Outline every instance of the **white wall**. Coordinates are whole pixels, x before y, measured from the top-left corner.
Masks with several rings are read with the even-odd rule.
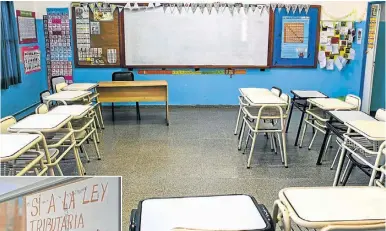
[[[303,4],[301,3],[313,4],[322,6],[322,11],[321,20],[332,20],[353,21],[364,21],[366,17],[367,7],[367,1],[309,1],[305,2],[295,1],[282,1],[280,2],[294,4],[298,3]],[[41,20],[42,15],[46,14],[46,8],[55,7],[71,7],[71,1],[15,1],[15,9],[33,11],[37,13],[37,18]],[[243,3],[269,3],[269,1],[262,1],[244,0]],[[151,2],[177,2],[174,0],[154,0]],[[216,2],[209,0],[196,0],[193,2]],[[238,0],[229,0],[223,2],[241,2]],[[124,1],[113,1],[116,2],[126,2]],[[344,17],[348,15],[351,16]]]

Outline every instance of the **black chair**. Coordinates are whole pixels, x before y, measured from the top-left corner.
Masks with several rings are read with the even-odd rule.
[[[61,82],[66,82],[64,77],[62,76],[53,76],[51,79],[51,86],[53,93],[56,93],[56,87],[55,89],[56,84],[63,83]]]
[[[271,89],[271,93],[272,92],[279,97],[280,97],[282,93],[282,89],[281,89],[277,87],[273,86]]]
[[[48,101],[44,100],[44,97],[51,95],[51,92],[48,90],[44,90],[46,91],[42,91],[40,94],[40,102],[45,104],[45,103]]]
[[[112,75],[112,81],[134,81],[134,74],[131,72],[114,72]],[[139,107],[139,103],[137,102],[136,101],[136,106],[137,120],[141,120]],[[112,112],[113,122],[114,120],[114,103],[112,103]]]

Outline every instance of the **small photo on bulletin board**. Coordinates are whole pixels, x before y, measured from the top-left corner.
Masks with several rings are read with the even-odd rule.
[[[298,11],[293,12],[291,11],[288,12],[284,9],[275,11],[273,19],[273,29],[271,32],[274,39],[271,43],[272,53],[272,67],[281,67],[285,68],[298,67],[307,67],[316,68],[317,62],[317,57],[319,42],[320,6],[311,5],[307,12],[304,10],[299,13]]]
[[[72,7],[72,12],[74,16],[75,20],[73,20],[73,31],[74,43],[77,49],[74,49],[75,65],[77,67],[121,67],[121,31],[120,26],[122,13],[115,4],[99,3],[83,3]]]

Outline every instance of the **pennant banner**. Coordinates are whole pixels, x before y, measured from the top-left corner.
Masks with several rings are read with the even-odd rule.
[[[121,12],[124,7],[122,6],[117,6],[119,14]]]
[[[252,5],[251,6],[252,12],[254,13],[256,9],[257,6],[254,4]]]
[[[197,3],[191,3],[191,7],[193,14],[196,12],[198,5]]]
[[[220,7],[220,3],[218,2],[214,3],[213,5],[218,15]]]
[[[303,4],[299,4],[298,6],[298,10],[300,14],[301,13],[304,7],[304,5]]]
[[[237,12],[239,15],[242,5],[243,4],[240,4],[236,3],[235,6]]]
[[[220,12],[223,13],[225,11],[227,4],[225,3],[221,3],[220,6]]]
[[[294,14],[295,13],[297,8],[297,4],[292,4],[291,9],[292,7],[292,13]]]
[[[169,6],[169,4],[167,3],[163,3],[163,6],[164,14]]]
[[[206,5],[205,3],[200,3],[199,6],[201,12],[203,15]]]
[[[209,3],[205,5],[207,6],[206,7],[209,14],[210,16],[213,6],[213,5]]]
[[[175,7],[176,9],[176,5],[177,4],[173,3],[169,5],[171,6],[170,7],[171,13],[174,13]]]
[[[176,6],[179,13],[180,15],[182,11],[182,9],[184,4],[182,3],[177,3]]]
[[[310,7],[310,5],[309,4],[305,4],[304,7],[304,9],[306,13],[307,15]]]
[[[290,11],[291,10],[291,6],[293,5],[290,4],[285,4],[285,8],[288,15]]]
[[[269,15],[270,12],[270,4],[266,4],[265,7],[266,10]]]
[[[113,12],[113,14],[117,6],[115,4],[111,4],[110,8],[111,6],[111,12]]]
[[[93,3],[89,3],[89,7],[92,12],[93,12],[95,8],[95,4]],[[130,4],[129,3],[129,5],[130,5]]]
[[[263,9],[264,6],[262,5],[257,5],[258,12],[259,12],[261,16]]]
[[[189,5],[189,3],[185,3],[184,6],[185,12],[188,12],[189,10],[190,3]]]
[[[277,6],[277,4],[275,3],[271,3],[271,8],[274,13],[275,11],[275,10]]]
[[[281,10],[284,6],[284,4],[279,3],[277,6],[279,12],[279,14]]]
[[[235,8],[234,4],[228,4],[228,7],[229,11],[233,17],[234,11],[234,6]]]
[[[247,15],[249,11],[250,5],[249,4],[245,4],[243,5],[244,11],[244,13]]]

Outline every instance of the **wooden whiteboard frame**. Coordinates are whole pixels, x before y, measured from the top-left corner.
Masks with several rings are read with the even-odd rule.
[[[120,14],[121,19],[120,19],[122,23],[120,23],[121,29],[121,34],[123,35],[121,41],[121,47],[123,44],[124,50],[123,48],[124,52],[120,52],[123,57],[121,57],[121,67],[133,69],[131,68],[248,68],[267,69],[271,67],[272,63],[272,54],[273,48],[271,42],[273,34],[274,25],[274,21],[273,19],[274,15],[272,11],[270,9],[269,18],[268,45],[267,66],[253,65],[126,65],[125,54],[125,42],[124,19],[124,14],[123,12],[121,16]]]

